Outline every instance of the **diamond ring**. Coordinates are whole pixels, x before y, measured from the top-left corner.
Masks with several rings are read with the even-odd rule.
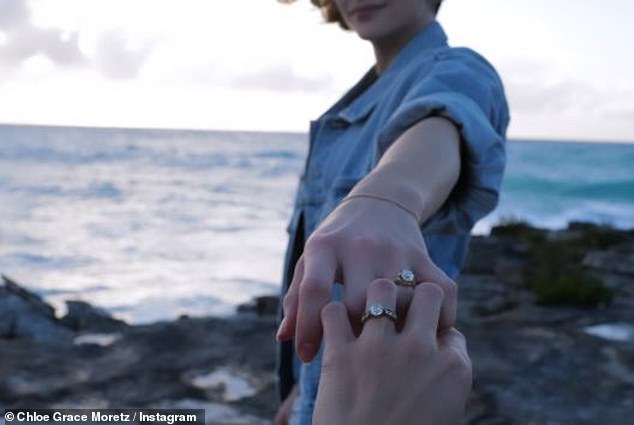
[[[372,303],[366,311],[361,318],[362,324],[366,321],[371,318],[376,318],[384,316],[395,322],[397,321],[397,314],[393,310],[389,309],[378,303]]]
[[[403,269],[397,274],[393,280],[396,285],[408,287],[413,287],[416,285],[414,271],[407,269]]]

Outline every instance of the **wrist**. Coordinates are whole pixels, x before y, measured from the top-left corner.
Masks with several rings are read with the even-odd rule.
[[[354,196],[357,194],[366,194],[386,199],[391,201],[404,207],[411,212],[415,216],[418,223],[421,224],[433,214],[433,210],[435,203],[434,192],[431,188],[417,180],[401,176],[402,168],[401,164],[391,161],[376,168],[363,179],[353,188],[348,196]]]
[[[357,199],[367,199],[391,205],[398,208],[403,211],[407,213],[415,219],[417,223],[420,223],[420,219],[418,214],[406,204],[399,201],[383,195],[370,193],[358,192],[351,193],[340,201],[340,205],[347,202]]]

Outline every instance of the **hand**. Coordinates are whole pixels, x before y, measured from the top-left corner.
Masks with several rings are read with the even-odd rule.
[[[274,418],[273,425],[288,425],[291,417],[293,404],[296,398],[297,394],[297,386],[294,386],[289,394],[279,408]]]
[[[322,332],[320,313],[323,307],[330,301],[333,281],[344,284],[344,302],[351,317],[359,318],[363,311],[368,283],[377,278],[391,278],[403,269],[413,270],[418,281],[434,281],[443,289],[444,295],[440,316],[440,329],[452,327],[455,321],[457,285],[443,273],[429,258],[417,221],[408,213],[388,202],[367,198],[356,198],[343,203],[330,214],[306,242],[304,252],[297,264],[289,290],[283,301],[285,316],[277,335],[279,341],[295,337],[296,351],[303,361],[310,362],[320,347]],[[399,310],[405,310],[412,292],[412,288],[399,288]]]
[[[468,356],[464,337],[454,327],[437,333],[437,326],[443,300],[443,291],[433,283],[422,283],[417,286],[401,332],[397,333],[394,323],[386,317],[371,318],[367,320],[359,337],[355,337],[342,303],[332,302],[323,309],[322,317],[326,342],[313,420],[313,425],[347,425],[351,424],[378,425],[442,425],[459,424],[469,395],[472,377],[471,363]],[[387,279],[378,279],[371,284],[368,293],[368,305],[376,302],[388,308],[395,308],[397,292],[395,285]]]

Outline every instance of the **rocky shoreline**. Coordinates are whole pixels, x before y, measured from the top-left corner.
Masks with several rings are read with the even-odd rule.
[[[474,238],[465,271],[460,280],[459,327],[467,337],[476,380],[463,424],[476,425],[532,424],[594,424],[600,422],[615,425],[630,423],[634,405],[634,231],[623,231],[582,223],[573,223],[565,230],[549,231],[515,223],[495,228],[490,236]],[[231,319],[183,317],[175,321],[131,326],[84,302],[69,302],[67,315],[60,320],[49,305],[8,277],[3,277],[4,286],[0,286],[0,409],[11,407],[96,408],[153,407],[158,408],[206,408],[206,423],[222,425],[268,425],[277,405],[274,371],[276,297],[263,297],[242,308]],[[575,276],[572,291],[566,276]],[[547,287],[542,281],[552,279]]]

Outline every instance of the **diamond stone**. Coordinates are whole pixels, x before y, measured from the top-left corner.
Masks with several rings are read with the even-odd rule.
[[[410,270],[403,270],[401,273],[401,278],[406,281],[410,282],[414,280],[414,273]]]
[[[369,307],[368,312],[369,314],[373,316],[380,316],[383,312],[383,308],[381,305],[377,304],[373,304]]]

